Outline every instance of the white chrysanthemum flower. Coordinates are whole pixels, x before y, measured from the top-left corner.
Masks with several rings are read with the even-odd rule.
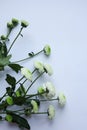
[[[44,69],[46,73],[49,73],[47,74],[51,76],[53,74],[53,70],[51,66],[48,64],[44,64]]]
[[[51,82],[46,82],[48,83],[43,84],[44,91],[47,93],[44,93],[44,97],[48,98],[49,99],[53,98],[55,95],[55,88]]]
[[[25,68],[21,68],[21,74],[26,77],[26,79],[30,80],[31,82],[32,80],[32,73],[29,69]]]
[[[43,48],[45,55],[49,56],[51,53],[51,49],[49,45],[47,45],[49,44],[45,45],[44,50]]]
[[[60,106],[64,106],[66,102],[66,98],[64,94],[63,93],[59,93],[58,98],[58,102]]]
[[[49,119],[53,119],[55,115],[55,110],[53,106],[51,104],[48,108],[47,113],[48,111],[48,117]]]
[[[45,72],[44,71],[44,68],[42,63],[38,61],[37,61],[34,63],[34,67],[41,73]]]
[[[33,106],[32,112],[37,113],[39,108],[37,102],[33,100],[31,102],[32,108]]]

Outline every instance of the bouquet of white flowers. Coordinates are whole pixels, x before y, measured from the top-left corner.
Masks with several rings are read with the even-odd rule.
[[[30,130],[30,125],[25,117],[27,116],[31,117],[31,115],[36,114],[43,114],[47,115],[49,119],[53,119],[53,118],[55,115],[55,109],[53,105],[52,104],[48,106],[47,111],[41,111],[39,110],[41,101],[42,102],[50,102],[57,101],[60,106],[64,106],[66,102],[66,98],[64,94],[63,93],[59,93],[59,94],[55,99],[55,95],[56,93],[54,85],[50,82],[43,83],[39,88],[38,86],[36,93],[31,94],[29,91],[38,79],[45,74],[48,74],[50,77],[53,73],[52,67],[49,64],[43,63],[39,61],[35,61],[34,66],[34,70],[32,71],[29,69],[25,67],[20,65],[21,62],[27,60],[28,60],[40,54],[41,53],[45,54],[46,56],[50,56],[51,52],[51,49],[49,45],[48,44],[44,46],[42,50],[36,53],[32,52],[28,53],[28,57],[25,58],[17,61],[11,61],[12,54],[9,54],[11,49],[18,38],[20,36],[22,36],[23,38],[22,31],[22,30],[28,26],[28,22],[22,20],[20,24],[19,21],[16,19],[14,18],[11,20],[12,21],[7,23],[7,35],[1,35],[0,38],[0,72],[1,70],[4,74],[5,68],[7,66],[14,71],[19,74],[20,72],[21,76],[19,80],[9,74],[6,74],[6,79],[4,80],[8,83],[8,87],[6,87],[6,90],[4,94],[0,98],[0,121],[4,121],[3,120],[14,123],[17,123],[20,128],[24,128],[28,130]],[[18,33],[10,45],[10,46],[8,49],[7,42],[9,41],[9,37],[12,31],[16,28],[19,23],[20,25],[20,29]],[[27,88],[25,85],[25,82],[29,80],[30,84]],[[14,107],[16,104],[17,109],[15,111]],[[35,77],[34,73],[38,72],[36,77]],[[13,107],[11,110],[10,107],[13,106]],[[19,109],[19,106],[21,106],[21,109]]]

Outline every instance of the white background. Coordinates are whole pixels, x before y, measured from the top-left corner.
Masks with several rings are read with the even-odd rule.
[[[42,79],[42,83],[47,80],[52,81],[56,88],[57,93],[63,91],[67,97],[67,101],[66,106],[62,109],[60,109],[56,101],[54,104],[56,110],[56,114],[54,120],[50,121],[47,118],[47,116],[34,116],[30,119],[28,119],[30,123],[32,130],[59,130],[87,130],[87,74],[87,0],[0,0],[0,34],[5,34],[6,30],[6,26],[7,21],[9,21],[14,17],[20,20],[27,20],[30,24],[28,28],[23,31],[24,38],[19,38],[14,46],[11,51],[13,54],[13,60],[18,60],[18,59],[26,57],[28,52],[33,51],[37,51],[43,48],[44,44],[50,44],[52,49],[52,53],[50,57],[46,58],[43,54],[35,58],[31,61],[28,61],[22,64],[23,65],[31,68],[32,70],[33,61],[38,60],[42,60],[40,61],[46,62],[52,65],[54,72],[53,77],[46,76]],[[0,122],[0,129],[7,130],[20,130],[17,126],[9,124],[5,122],[4,123]],[[0,73],[0,94],[2,95],[5,89],[5,86],[2,79],[3,73]],[[11,36],[11,41],[19,29],[18,27]],[[37,82],[37,85],[40,85],[40,82]],[[11,70],[7,71],[8,72]]]

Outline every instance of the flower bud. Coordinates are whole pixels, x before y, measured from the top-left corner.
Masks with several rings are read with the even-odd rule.
[[[8,38],[6,36],[2,35],[1,36],[1,40],[6,40]]]
[[[11,29],[15,26],[13,24],[12,22],[8,22],[7,25],[8,28]]]
[[[14,101],[13,103],[13,98],[9,96],[9,98],[8,96],[6,100],[9,105],[13,105]]]
[[[5,118],[5,120],[9,121],[7,122],[12,122],[12,116],[8,114],[7,114]]]
[[[37,91],[39,95],[40,94],[43,94],[45,91],[43,87],[39,87]]]
[[[43,48],[45,55],[49,56],[51,53],[51,49],[49,45],[47,45],[49,44],[45,45],[44,50]]]
[[[12,22],[14,26],[17,26],[19,22],[16,18],[12,18]]]
[[[21,26],[25,28],[30,24],[26,21],[24,20],[23,20],[21,22]]]

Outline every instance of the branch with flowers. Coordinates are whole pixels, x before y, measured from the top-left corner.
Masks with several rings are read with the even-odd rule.
[[[49,57],[51,53],[51,49],[49,45],[45,45],[40,51],[35,53],[33,52],[28,53],[28,57],[24,58],[25,59],[20,59],[17,61],[11,61],[12,55],[10,52],[11,49],[14,45],[17,39],[21,36],[23,37],[22,32],[23,29],[27,28],[28,24],[29,23],[23,20],[19,23],[20,22],[16,19],[14,18],[11,20],[12,21],[7,23],[7,34],[5,35],[1,35],[0,38],[0,71],[2,71],[4,73],[7,66],[18,74],[21,73],[21,76],[19,80],[16,79],[16,78],[9,74],[6,74],[6,78],[5,80],[8,84],[8,85],[4,94],[0,98],[0,121],[5,121],[15,123],[17,123],[20,128],[21,129],[25,129],[30,130],[30,125],[25,117],[27,117],[36,114],[43,115],[43,114],[47,115],[49,119],[53,119],[53,118],[55,115],[55,109],[53,105],[52,104],[53,101],[57,101],[60,106],[62,107],[64,106],[66,102],[66,98],[64,94],[63,93],[59,93],[59,95],[55,98],[56,91],[54,85],[50,82],[43,83],[40,87],[37,88],[37,92],[33,94],[32,95],[29,91],[36,82],[41,77],[46,74],[48,74],[50,77],[53,73],[53,71],[50,65],[45,63],[45,64],[39,61],[35,61],[34,66],[34,70],[32,71],[25,67],[20,65],[20,63],[26,60],[28,60],[42,53]],[[7,45],[8,41],[10,41],[9,37],[18,24],[20,24],[20,28],[19,32],[17,34],[14,39],[11,43],[9,49]],[[41,101],[42,102],[48,102],[52,103],[48,106],[47,111],[41,111],[39,110]],[[27,88],[25,84],[26,81],[30,82],[30,84]],[[15,104],[17,109],[15,110],[14,108]],[[35,78],[35,73],[37,73],[37,75]],[[18,108],[21,106],[21,109]],[[13,105],[13,108],[9,108],[12,107]]]

